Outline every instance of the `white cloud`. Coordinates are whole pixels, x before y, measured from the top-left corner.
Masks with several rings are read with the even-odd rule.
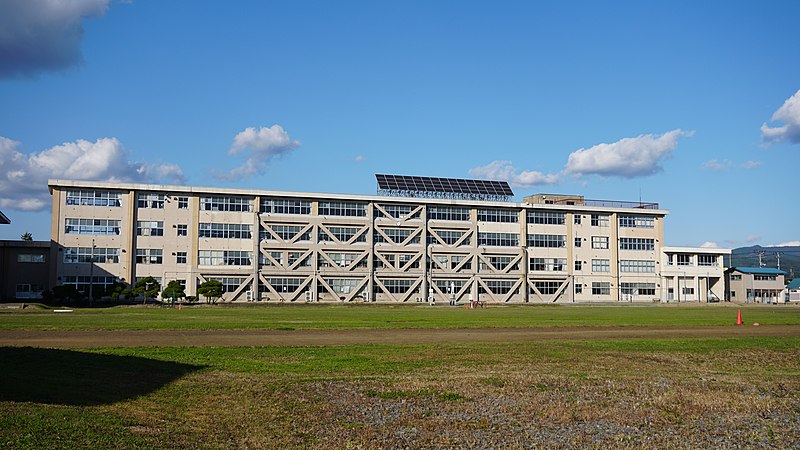
[[[750,235],[749,235],[745,238],[746,242],[751,243],[756,242],[761,240],[763,238],[759,235],[752,234]]]
[[[750,160],[743,163],[742,164],[742,168],[749,170],[755,169],[761,166],[762,164],[761,162],[757,161]]]
[[[720,160],[712,159],[703,164],[703,168],[712,170],[717,171],[725,171],[731,168],[733,164],[730,160]]]
[[[0,4],[0,78],[9,78],[21,76],[29,76],[41,71],[62,70],[78,64],[82,61],[80,45],[84,32],[81,21],[87,17],[101,16],[106,12],[110,0],[79,0],[65,1],[43,0],[2,0]]]
[[[685,132],[680,129],[676,129],[660,135],[647,134],[631,138],[625,138],[610,144],[599,144],[587,149],[581,149],[570,153],[565,171],[577,175],[594,174],[605,176],[616,176],[630,178],[650,175],[663,170],[660,164],[677,146],[679,137],[683,136],[690,137],[694,132]]]
[[[769,144],[787,141],[795,144],[800,143],[800,89],[795,94],[785,101],[783,105],[772,115],[771,120],[783,122],[783,126],[770,127],[766,123],[762,124],[761,129],[762,141]]]
[[[363,155],[359,155],[354,158],[354,160],[357,162],[361,162],[365,160],[365,157]]]
[[[511,161],[501,160],[496,160],[485,166],[476,167],[469,170],[469,174],[474,177],[485,179],[507,181],[513,186],[522,187],[528,187],[536,185],[551,185],[559,182],[559,176],[556,174],[546,174],[536,171],[525,171],[517,172]]]
[[[782,243],[779,244],[767,245],[767,247],[793,247],[800,246],[800,241],[790,241]]]
[[[58,179],[137,182],[166,181],[184,183],[183,171],[176,164],[145,164],[129,161],[123,146],[116,138],[102,138],[92,142],[81,140],[65,143],[40,152],[28,155],[17,150],[21,143],[0,136],[0,207],[4,208],[30,211],[46,209],[51,202],[47,187],[47,179]]]
[[[719,245],[715,242],[709,241],[702,243],[700,247],[703,248],[719,248]]]
[[[271,160],[275,157],[287,154],[300,146],[300,141],[291,139],[288,134],[281,126],[276,124],[270,127],[261,127],[257,129],[253,127],[249,127],[236,135],[227,154],[234,156],[244,153],[248,154],[246,161],[241,165],[225,173],[216,175],[217,178],[223,181],[230,181],[253,176],[259,174],[263,174],[267,169]]]

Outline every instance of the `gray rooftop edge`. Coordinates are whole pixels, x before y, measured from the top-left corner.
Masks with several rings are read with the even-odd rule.
[[[337,200],[380,201],[394,203],[420,203],[446,205],[472,205],[513,208],[565,210],[573,210],[593,212],[615,211],[649,215],[664,216],[668,214],[669,210],[659,209],[621,208],[574,205],[569,206],[544,204],[533,205],[521,202],[506,202],[452,199],[441,199],[422,197],[400,197],[354,194],[301,192],[295,191],[281,191],[249,189],[148,184],[50,179],[47,184],[52,194],[52,187],[67,188],[94,188],[130,191],[150,191],[184,193],[193,194],[266,196]]]

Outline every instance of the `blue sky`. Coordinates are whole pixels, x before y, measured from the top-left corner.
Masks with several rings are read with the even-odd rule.
[[[40,0],[0,0],[0,203],[0,207],[14,223],[0,228],[0,239],[16,239],[27,230],[38,240],[49,237],[47,178],[78,178],[299,191],[375,194],[374,173],[504,179],[511,182],[518,199],[537,192],[576,193],[597,199],[653,201],[670,210],[665,229],[667,245],[771,245],[799,241],[796,180],[800,151],[800,52],[796,31],[800,2],[360,2],[224,2],[83,0],[54,5]]]

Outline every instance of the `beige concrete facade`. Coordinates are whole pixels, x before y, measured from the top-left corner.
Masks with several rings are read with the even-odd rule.
[[[731,255],[731,249],[688,247],[664,247],[662,253],[662,287],[661,300],[668,302],[716,302],[725,300],[724,255]]]
[[[529,196],[524,203],[308,193],[50,180],[53,204],[52,235],[55,284],[79,284],[91,273],[98,285],[119,280],[129,283],[149,275],[164,283],[174,279],[185,281],[188,295],[195,295],[197,284],[212,277],[224,281],[226,301],[313,301],[442,302],[478,300],[499,303],[602,302],[650,302],[660,300],[664,211],[653,205],[615,202],[597,205],[579,196],[561,196],[561,203]]]
[[[728,287],[728,297],[730,301],[738,303],[782,303],[786,301],[785,291],[786,287],[784,278],[787,272],[772,268],[733,267],[726,271]]]

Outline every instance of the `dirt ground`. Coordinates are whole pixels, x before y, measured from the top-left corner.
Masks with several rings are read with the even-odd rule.
[[[362,344],[399,344],[481,342],[527,342],[541,340],[657,339],[680,338],[712,338],[800,336],[800,325],[732,326],[667,327],[557,327],[523,328],[445,329],[381,329],[359,330],[294,330],[288,331],[258,330],[134,330],[115,331],[105,330],[0,330],[0,346],[23,346],[57,348],[146,347],[205,347],[298,346],[355,345]]]

